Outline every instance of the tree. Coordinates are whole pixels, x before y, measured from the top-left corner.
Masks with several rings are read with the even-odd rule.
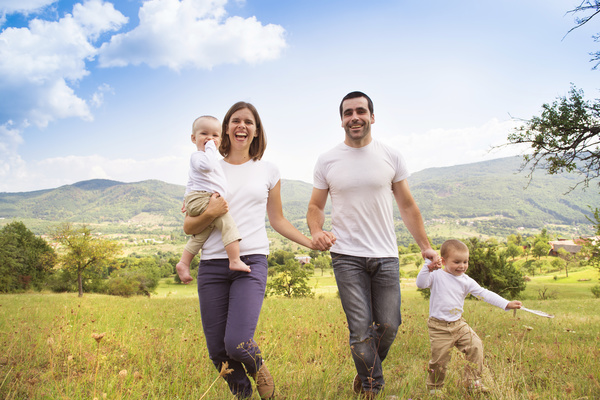
[[[313,271],[300,265],[298,261],[294,259],[288,259],[285,263],[285,265],[278,265],[272,268],[275,270],[275,275],[267,284],[267,293],[269,294],[282,295],[286,297],[313,297],[314,295],[311,288],[308,285],[308,279]]]
[[[587,13],[589,14],[582,18],[577,17],[575,20],[576,26],[569,30],[567,34],[576,29],[584,25],[597,15],[600,14],[600,1],[596,0],[590,1],[591,0],[581,1],[580,5],[567,12],[572,14],[579,13]],[[600,64],[600,51],[588,53],[592,56],[591,62],[597,62],[593,68],[593,69],[597,69]],[[598,34],[593,36],[594,41],[600,41],[600,35]]]
[[[560,258],[556,257],[551,261],[551,265],[553,269],[555,269],[560,272],[564,267],[566,270],[567,276],[568,278],[568,269],[566,265],[566,262],[564,261]]]
[[[85,225],[78,228],[68,223],[64,223],[54,230],[52,234],[54,238],[64,249],[60,255],[59,259],[65,269],[69,270],[77,274],[79,297],[83,297],[83,274],[87,271],[97,271],[101,269],[111,262],[120,251],[120,247],[118,243],[112,241],[94,237],[91,230]]]
[[[506,250],[506,255],[507,257],[511,257],[514,261],[516,257],[522,255],[523,253],[523,248],[520,246],[514,243],[509,243]]]
[[[551,245],[548,243],[542,240],[537,240],[534,245],[532,249],[532,253],[539,261],[542,256],[547,256],[549,252],[551,249]]]
[[[0,234],[0,293],[9,293],[18,290],[18,281],[16,276],[13,272],[17,270],[18,266],[18,256],[17,258],[18,251],[13,239],[9,236],[4,234]]]
[[[558,255],[565,263],[564,265],[566,273],[566,277],[568,277],[568,273],[569,267],[572,264],[576,264],[577,262],[578,256],[575,254],[569,252],[562,248],[558,250]]]
[[[582,253],[588,260],[589,264],[599,269],[600,272],[600,209],[596,208],[593,212],[593,218],[588,218],[593,225],[594,225],[596,237],[585,240],[582,249]]]
[[[43,239],[35,235],[21,222],[13,222],[0,229],[0,292],[11,292],[17,290],[27,290],[32,286],[40,291],[51,273],[56,261],[56,254],[53,248]]]
[[[323,255],[319,255],[318,257],[313,259],[313,262],[314,268],[318,268],[322,271],[321,272],[322,277],[324,273],[324,269],[329,268],[331,268],[332,264],[331,258]]]
[[[531,180],[534,170],[539,169],[546,170],[547,174],[553,175],[565,172],[580,174],[581,180],[570,190],[583,183],[584,187],[588,187],[591,181],[600,177],[600,99],[593,102],[583,100],[584,92],[572,86],[569,97],[559,97],[551,104],[543,104],[541,116],[534,116],[508,136],[508,145],[519,144],[529,145],[533,152],[523,156],[523,162],[520,167],[521,171],[528,167],[530,172],[528,176]]]
[[[519,293],[525,289],[525,281],[522,273],[514,267],[513,263],[506,263],[506,256],[504,252],[499,252],[497,246],[492,246],[475,238],[472,238],[466,243],[469,248],[469,266],[467,274],[485,288],[506,297],[516,297]]]

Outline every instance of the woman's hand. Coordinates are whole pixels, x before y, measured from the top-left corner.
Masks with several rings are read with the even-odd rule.
[[[183,229],[186,234],[191,235],[198,234],[208,227],[216,218],[223,215],[228,212],[229,209],[227,201],[217,193],[214,193],[209,200],[208,206],[204,212],[196,217],[192,217],[188,215],[185,217]]]
[[[218,217],[223,215],[229,211],[228,202],[218,193],[214,193],[209,200],[209,203],[204,213],[206,213],[211,216],[213,216],[213,220]]]

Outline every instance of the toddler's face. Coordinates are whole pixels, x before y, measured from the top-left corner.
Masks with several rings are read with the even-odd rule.
[[[447,257],[441,259],[444,266],[445,271],[451,274],[456,276],[460,276],[466,272],[468,268],[469,256],[469,251],[460,251],[452,250]]]
[[[194,131],[192,134],[191,139],[196,145],[198,150],[205,151],[205,144],[210,140],[214,140],[217,148],[219,147],[221,139],[221,124],[217,120],[210,118],[202,118],[195,122]]]

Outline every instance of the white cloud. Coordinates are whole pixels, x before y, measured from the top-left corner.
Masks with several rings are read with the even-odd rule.
[[[45,126],[55,118],[80,117],[88,120],[92,118],[87,103],[75,94],[72,85],[87,76],[86,61],[94,59],[97,51],[91,41],[101,33],[117,29],[128,20],[113,8],[112,4],[96,0],[91,0],[74,6],[73,14],[68,14],[57,21],[31,20],[27,28],[7,28],[0,33],[0,116],[0,123],[10,119],[20,122],[26,120],[39,126]],[[10,103],[17,101],[20,107],[13,107]]]
[[[73,8],[73,18],[89,38],[95,40],[101,33],[119,30],[122,26],[128,22],[128,18],[123,15],[118,11],[114,7],[111,3],[107,3],[100,0],[89,0],[82,4],[76,4]]]
[[[409,169],[414,172],[435,166],[440,167],[472,163],[523,154],[526,148],[519,146],[508,146],[500,148],[494,148],[506,144],[508,134],[517,126],[517,122],[512,120],[502,122],[494,118],[481,126],[477,126],[454,129],[435,129],[422,133],[413,133],[406,135],[400,135],[385,139],[389,144],[400,150],[407,162]]]
[[[170,155],[154,159],[141,160],[127,159],[110,159],[99,155],[85,156],[72,156],[49,158],[27,164],[12,152],[11,153],[15,156],[0,162],[0,192],[5,191],[15,192],[48,189],[91,179],[108,179],[126,182],[136,182],[151,179],[156,179],[171,183],[185,185],[186,181],[188,160],[187,156],[178,156]],[[1,146],[0,154],[4,155]],[[0,136],[2,133],[2,127],[0,127]],[[174,181],[174,176],[179,178]]]
[[[107,93],[113,94],[115,93],[112,87],[105,83],[101,85],[100,85],[97,90],[92,96],[91,100],[91,104],[96,107],[100,107],[104,102],[104,94]]]
[[[12,128],[12,123],[10,120],[9,122],[0,126],[0,183],[0,191],[5,190],[11,187],[8,182],[12,182],[20,180],[23,176],[23,173],[25,169],[25,163],[17,153],[17,148],[23,141],[21,133],[18,129]]]
[[[140,25],[129,32],[114,35],[108,43],[104,43],[100,49],[99,62],[103,67],[146,64],[152,67],[166,66],[174,70],[185,68],[204,68],[209,69],[218,64],[245,62],[252,64],[279,57],[286,45],[284,36],[285,31],[281,26],[270,24],[264,26],[254,17],[249,18],[233,17],[225,18],[226,13],[224,7],[226,0],[151,0],[144,3],[139,12]]]
[[[55,0],[2,0],[0,3],[0,13],[5,14],[19,13],[26,14],[37,11],[57,1]]]

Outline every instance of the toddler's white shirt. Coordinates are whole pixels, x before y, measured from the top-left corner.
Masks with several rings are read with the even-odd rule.
[[[497,294],[482,287],[474,280],[465,274],[458,276],[453,275],[441,269],[430,272],[427,266],[432,262],[429,260],[425,260],[425,264],[419,273],[416,280],[416,286],[422,289],[429,287],[431,291],[429,311],[429,316],[438,319],[450,322],[460,319],[463,313],[464,299],[470,294],[481,300],[498,307],[505,309],[509,302]]]

